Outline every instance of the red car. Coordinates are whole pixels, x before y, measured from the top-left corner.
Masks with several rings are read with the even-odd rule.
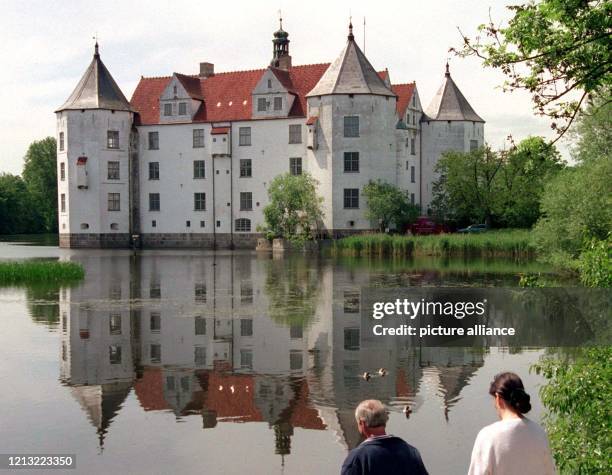
[[[433,220],[426,216],[421,216],[409,228],[412,234],[417,235],[422,235],[439,234],[443,233],[448,232],[447,226],[435,223]]]

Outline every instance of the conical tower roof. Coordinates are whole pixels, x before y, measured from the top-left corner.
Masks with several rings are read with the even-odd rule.
[[[422,120],[455,121],[462,121],[485,122],[474,110],[463,95],[451,77],[448,64],[447,62],[444,81],[429,105],[425,112],[426,116]]]
[[[352,25],[350,25],[347,45],[336,60],[330,65],[317,84],[307,95],[307,97],[335,94],[370,94],[388,96],[396,96],[385,84],[356,43],[352,31]]]
[[[130,103],[125,97],[100,58],[98,46],[96,42],[94,56],[92,61],[74,90],[67,100],[56,112],[65,110],[98,109],[131,111]]]

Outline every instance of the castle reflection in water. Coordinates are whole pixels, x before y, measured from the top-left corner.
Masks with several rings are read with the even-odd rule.
[[[467,381],[483,363],[483,352],[460,348],[421,348],[412,346],[407,339],[379,339],[363,338],[359,290],[374,283],[377,275],[306,258],[274,260],[269,256],[233,253],[197,254],[174,253],[112,254],[101,252],[74,257],[85,266],[87,278],[81,286],[60,291],[61,378],[98,432],[100,446],[131,390],[145,411],[173,411],[177,418],[200,417],[203,430],[212,430],[221,423],[267,422],[275,435],[277,454],[290,454],[293,428],[333,431],[339,443],[350,449],[361,441],[352,416],[356,403],[365,398],[378,398],[400,413],[407,404],[416,412],[423,402],[418,395],[420,384],[436,385],[446,417]],[[390,371],[387,377],[373,377],[367,382],[361,375],[366,371],[374,373],[382,366]]]

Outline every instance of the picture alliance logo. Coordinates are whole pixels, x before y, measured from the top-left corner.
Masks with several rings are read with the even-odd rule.
[[[453,302],[429,301],[422,299],[416,301],[398,298],[394,301],[382,302],[375,302],[372,306],[372,318],[379,320],[387,316],[401,316],[413,320],[420,316],[447,316],[462,319],[467,316],[482,316],[486,313],[487,305],[487,298],[480,301],[463,301]]]

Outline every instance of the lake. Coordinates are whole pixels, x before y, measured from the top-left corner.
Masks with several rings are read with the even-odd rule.
[[[430,474],[466,473],[476,432],[497,419],[488,387],[496,372],[515,370],[523,379],[534,405],[529,417],[539,421],[543,412],[537,391],[544,380],[528,370],[546,349],[506,347],[436,347],[416,345],[401,339],[387,345],[371,345],[362,330],[360,291],[369,287],[458,288],[517,287],[520,271],[548,271],[538,264],[477,260],[376,260],[294,256],[281,259],[253,252],[73,250],[59,249],[52,239],[14,238],[0,242],[0,259],[33,258],[72,260],[85,266],[86,279],[76,287],[38,286],[0,289],[2,359],[0,367],[3,383],[0,440],[3,453],[76,453],[77,473],[257,473],[268,474],[337,473],[348,450],[360,442],[353,415],[356,403],[365,398],[380,398],[390,409],[389,431],[419,448]],[[377,368],[387,368],[387,377],[376,376]],[[369,381],[361,376],[366,370],[375,374]],[[403,411],[407,405],[413,411],[408,419]]]

